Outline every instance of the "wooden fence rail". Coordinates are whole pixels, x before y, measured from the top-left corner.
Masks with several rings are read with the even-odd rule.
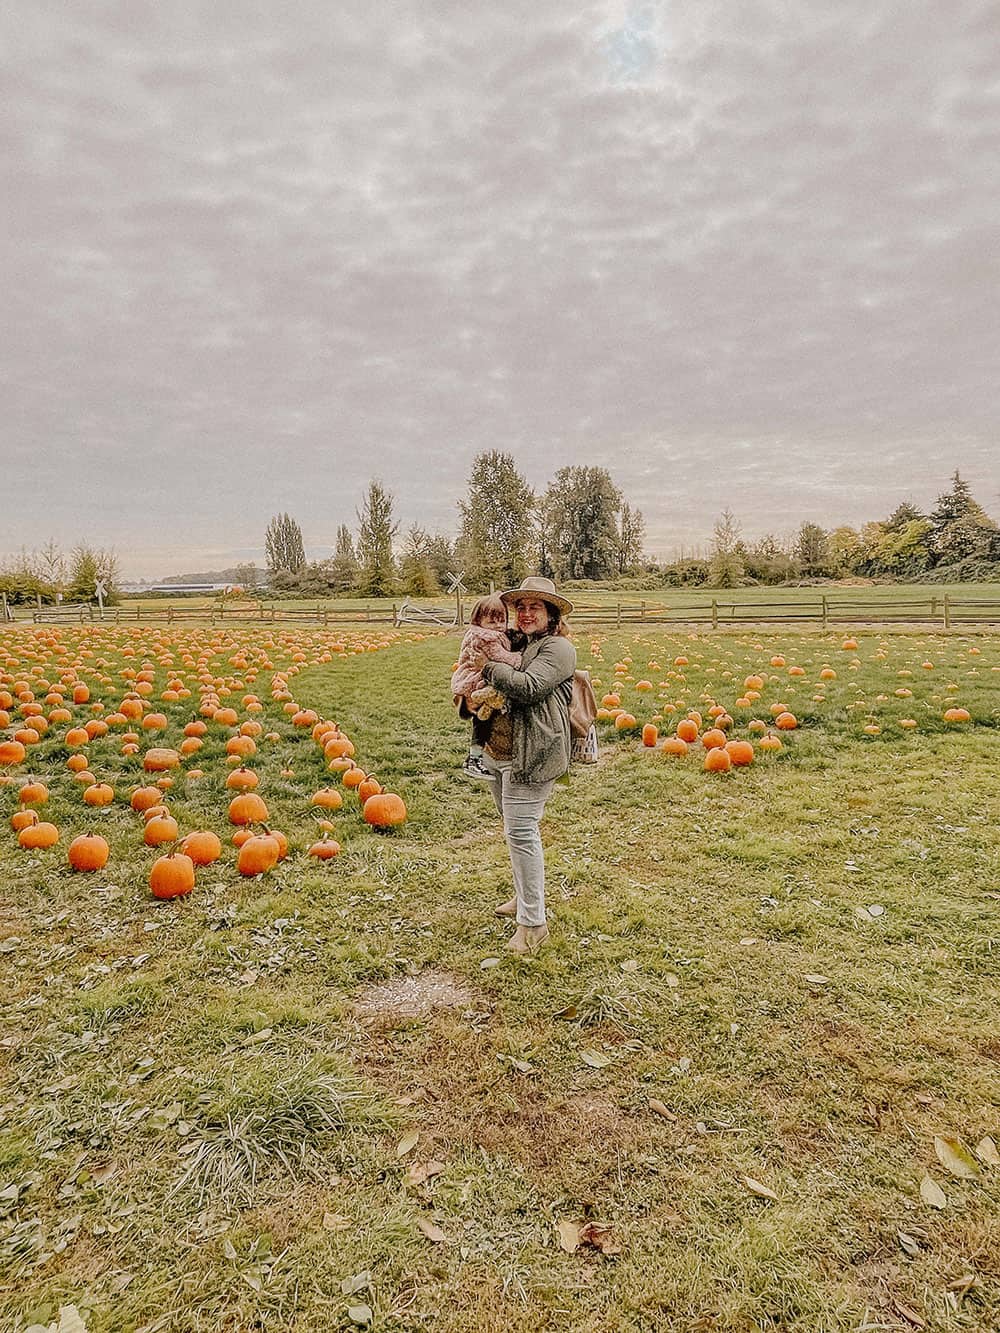
[[[859,598],[821,598],[760,602],[716,597],[695,605],[671,605],[666,600],[576,605],[572,616],[573,624],[631,625],[706,624],[713,626],[759,623],[794,624],[817,623],[821,626],[913,623],[939,626],[1000,624],[1000,600],[969,597],[957,598],[947,594],[888,602]],[[93,605],[79,604],[35,608],[30,615],[34,623],[159,623],[262,624],[301,623],[324,626],[349,625],[392,626],[398,623],[397,605],[345,609],[320,605],[307,608],[284,607],[280,603],[250,608],[164,606],[153,608],[123,605],[104,609],[103,618]]]

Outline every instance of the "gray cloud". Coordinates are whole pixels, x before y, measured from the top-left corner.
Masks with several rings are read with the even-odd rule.
[[[159,7],[131,2],[108,6],[23,5],[7,19],[0,68],[8,93],[0,140],[4,227],[0,258],[7,322],[0,360],[8,411],[2,438],[6,484],[46,497],[42,511],[5,514],[3,547],[84,533],[118,545],[130,573],[157,574],[190,554],[259,551],[269,514],[289,508],[317,549],[327,547],[374,474],[393,488],[402,519],[450,530],[473,454],[488,447],[511,450],[536,486],[567,462],[604,463],[645,514],[653,549],[703,539],[726,502],[751,532],[790,527],[798,517],[854,523],[889,509],[903,493],[929,503],[958,464],[987,505],[999,502],[996,362],[998,22],[985,0],[843,3],[644,3],[399,7],[375,17],[360,6],[302,3],[285,13],[194,1]]]

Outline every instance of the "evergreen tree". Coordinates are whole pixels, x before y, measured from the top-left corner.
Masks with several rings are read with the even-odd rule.
[[[358,513],[359,531],[357,543],[357,556],[359,567],[359,592],[365,596],[390,596],[394,591],[395,571],[392,544],[400,524],[392,522],[393,496],[376,480],[372,479]]]
[[[712,585],[721,588],[737,587],[744,576],[744,565],[737,549],[740,539],[740,526],[732,511],[727,507],[714,525],[712,558],[709,563],[709,578]]]
[[[331,590],[336,593],[345,594],[356,588],[359,576],[359,567],[352,536],[348,526],[342,523],[337,530],[334,554],[327,563],[327,572]]]
[[[922,520],[926,517],[909,501],[904,501],[899,504],[893,512],[884,522],[883,526],[889,533],[899,533],[908,523]]]
[[[442,534],[437,533],[428,536],[426,546],[426,559],[440,588],[447,587],[450,574],[458,572],[456,553],[452,542]]]
[[[78,543],[72,552],[66,594],[70,601],[92,601],[96,599],[96,583],[99,579],[104,583],[106,591],[104,598],[105,605],[117,601],[119,572],[117,557],[113,551],[100,548],[94,548],[85,543]]]
[[[616,571],[615,559],[618,542],[618,516],[623,499],[607,471],[598,467],[569,466],[559,470],[550,484],[544,500],[544,560],[555,580],[580,579],[599,580],[613,576]]]
[[[831,571],[837,577],[843,577],[859,572],[859,563],[862,552],[861,540],[856,530],[849,526],[841,526],[830,532],[827,541]]]
[[[532,513],[534,495],[526,480],[519,474],[510,455],[497,451],[488,451],[475,456],[469,480],[467,499],[460,502],[461,524],[458,546],[468,587],[474,590],[486,590],[491,582],[498,587],[514,586],[525,577],[532,565]]]
[[[970,557],[984,559],[988,558],[997,533],[997,526],[972,496],[969,485],[956,470],[952,478],[951,490],[942,494],[930,516],[931,529],[929,536],[931,550],[938,563],[953,564]]]
[[[425,531],[414,523],[407,532],[403,552],[400,563],[400,589],[409,596],[418,597],[430,597],[440,592],[440,587],[429,557],[429,538]]]
[[[268,571],[271,578],[280,573],[299,574],[305,570],[306,558],[301,528],[286,512],[272,518],[265,535],[265,552]]]

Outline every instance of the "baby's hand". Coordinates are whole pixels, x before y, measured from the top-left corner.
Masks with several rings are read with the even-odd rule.
[[[474,652],[469,659],[469,664],[472,670],[480,673],[488,660],[485,654],[481,652]]]

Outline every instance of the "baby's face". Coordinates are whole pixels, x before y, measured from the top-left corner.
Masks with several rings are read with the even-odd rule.
[[[488,610],[483,613],[482,624],[485,626],[505,628],[507,623],[507,619],[506,612],[497,610]]]

